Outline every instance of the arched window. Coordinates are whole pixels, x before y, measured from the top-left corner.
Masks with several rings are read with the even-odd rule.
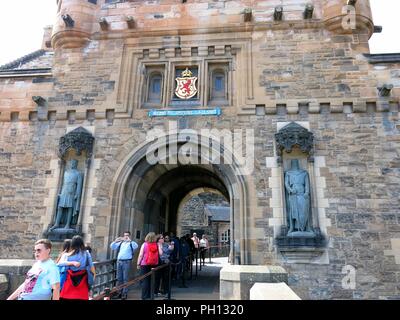
[[[223,65],[224,66],[212,66],[210,69],[210,78],[209,103],[213,105],[229,105],[228,98],[228,70],[227,66]]]
[[[212,97],[218,99],[225,99],[225,90],[226,90],[225,86],[226,82],[225,75],[226,74],[221,71],[215,71],[213,75],[213,80]]]
[[[143,80],[141,90],[142,97],[141,100],[142,108],[159,108],[163,107],[164,98],[165,74],[165,65],[143,65]]]
[[[149,78],[148,85],[148,97],[147,102],[152,103],[161,103],[162,80],[162,77],[161,73],[156,72],[158,73],[152,73]]]

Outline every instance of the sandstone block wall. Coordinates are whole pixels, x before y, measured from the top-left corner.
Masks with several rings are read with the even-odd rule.
[[[140,63],[168,63],[182,59],[232,59],[230,72],[235,96],[230,105],[222,108],[222,117],[188,117],[177,121],[192,129],[253,129],[255,138],[255,170],[247,179],[251,214],[247,222],[249,257],[252,264],[274,264],[283,266],[289,273],[289,286],[303,299],[360,298],[400,298],[400,258],[399,249],[400,229],[399,194],[400,174],[400,122],[399,117],[400,63],[370,64],[364,53],[368,52],[368,33],[363,30],[349,34],[334,33],[324,27],[322,2],[316,1],[315,21],[302,22],[300,1],[290,1],[294,7],[283,24],[275,24],[269,15],[273,7],[268,1],[220,1],[216,2],[198,1],[191,3],[199,20],[192,23],[190,19],[179,20],[185,7],[166,1],[146,1],[147,7],[135,2],[105,4],[99,0],[97,15],[112,18],[128,14],[140,14],[136,19],[141,31],[119,31],[117,18],[111,25],[112,32],[101,32],[93,27],[90,40],[80,48],[58,48],[55,52],[51,74],[36,76],[0,77],[0,258],[31,258],[32,246],[51,223],[59,176],[57,149],[60,137],[76,126],[84,126],[95,136],[95,144],[84,221],[84,234],[99,259],[106,258],[110,234],[110,205],[113,199],[110,182],[129,153],[146,140],[146,132],[156,127],[169,131],[169,118],[149,118],[135,98],[140,91]],[[283,219],[277,195],[279,168],[274,165],[276,158],[274,135],[282,124],[291,121],[304,123],[315,135],[315,156],[316,196],[321,199],[317,214],[328,242],[323,258],[315,263],[290,263],[279,253],[274,243]],[[356,269],[356,286],[352,289],[343,289],[343,267],[350,265]],[[37,118],[38,107],[32,100],[32,95],[40,95],[47,99],[47,109],[44,117]],[[243,8],[255,4],[254,21],[246,26],[239,13]],[[376,88],[390,82],[394,87],[389,97],[380,97]],[[180,21],[177,26],[186,30],[178,39],[168,27],[174,21]],[[202,21],[215,17],[209,29],[201,29]],[[189,33],[195,23],[198,32]]]

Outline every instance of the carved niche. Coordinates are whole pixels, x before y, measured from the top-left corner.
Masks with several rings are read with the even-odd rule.
[[[93,148],[95,139],[91,133],[82,127],[79,127],[60,138],[59,144],[58,155],[60,159],[60,171],[63,172],[60,176],[63,181],[62,185],[60,185],[59,190],[55,204],[56,207],[53,222],[44,233],[44,237],[56,242],[60,242],[67,238],[71,238],[75,235],[82,235],[82,227],[81,222],[83,213],[80,202],[84,195],[86,180],[85,178],[88,174],[90,163],[93,153]],[[85,151],[86,163],[85,173],[81,173],[77,169],[78,160],[69,157],[68,150],[74,150],[77,156],[81,155]],[[74,186],[76,181],[76,194],[72,196],[63,196],[64,185],[67,184]],[[65,202],[62,197],[68,199],[77,198],[74,203]],[[72,163],[70,168],[65,167],[66,162]],[[64,201],[62,205],[60,205],[60,201]],[[70,190],[70,185],[67,189]],[[65,227],[60,226],[65,224]]]
[[[58,154],[61,159],[64,159],[69,149],[74,149],[77,155],[81,155],[82,151],[86,151],[87,160],[91,158],[93,153],[93,147],[95,139],[90,132],[80,126],[79,128],[75,129],[62,137],[60,139]]]
[[[303,232],[291,232],[290,225],[285,223],[281,226],[281,233],[274,239],[279,251],[287,262],[310,263],[319,259],[324,251],[326,241],[317,224],[314,224],[313,212],[311,202],[308,213],[309,223],[309,227]],[[314,137],[313,133],[295,122],[291,122],[276,133],[275,136],[278,161],[282,166],[282,171],[285,153],[292,153],[294,147],[298,147],[305,155],[309,162],[313,162],[314,146]],[[286,216],[287,219],[289,214],[287,205],[288,195],[286,191],[283,195],[284,199]],[[297,170],[302,171],[308,172],[306,170]],[[285,190],[285,184],[282,189]],[[291,159],[292,162],[297,160]],[[313,183],[312,179],[309,183]],[[309,197],[313,196],[310,193]]]
[[[282,156],[283,152],[291,153],[294,146],[298,146],[302,152],[307,154],[309,161],[313,162],[313,146],[314,138],[313,133],[296,123],[292,122],[284,127],[277,133],[275,135],[278,160],[279,163],[282,163]]]

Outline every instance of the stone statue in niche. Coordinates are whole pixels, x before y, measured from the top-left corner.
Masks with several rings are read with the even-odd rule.
[[[286,209],[288,221],[288,236],[308,236],[314,234],[311,227],[311,212],[310,189],[310,184],[308,172],[299,168],[299,159],[291,159],[291,168],[284,173],[285,183]]]
[[[82,190],[83,180],[83,174],[77,169],[78,161],[73,159],[68,162],[69,168],[65,171],[63,179],[63,183],[62,187],[61,192],[58,196],[56,220],[54,226],[49,230],[51,231],[57,228],[60,228],[60,224],[63,223],[64,225],[63,229],[70,229],[72,225],[76,224],[80,209],[80,203]]]

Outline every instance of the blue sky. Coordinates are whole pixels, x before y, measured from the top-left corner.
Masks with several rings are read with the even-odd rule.
[[[39,49],[41,45],[44,26],[53,24],[55,18],[56,8],[56,0],[18,0],[6,1],[2,0],[0,6],[0,65],[7,63]],[[398,16],[400,9],[400,0],[371,0],[371,4],[373,12],[375,25],[383,25],[383,33],[373,35],[370,41],[371,52],[374,53],[400,52],[400,43],[398,33],[400,29],[400,20]]]

